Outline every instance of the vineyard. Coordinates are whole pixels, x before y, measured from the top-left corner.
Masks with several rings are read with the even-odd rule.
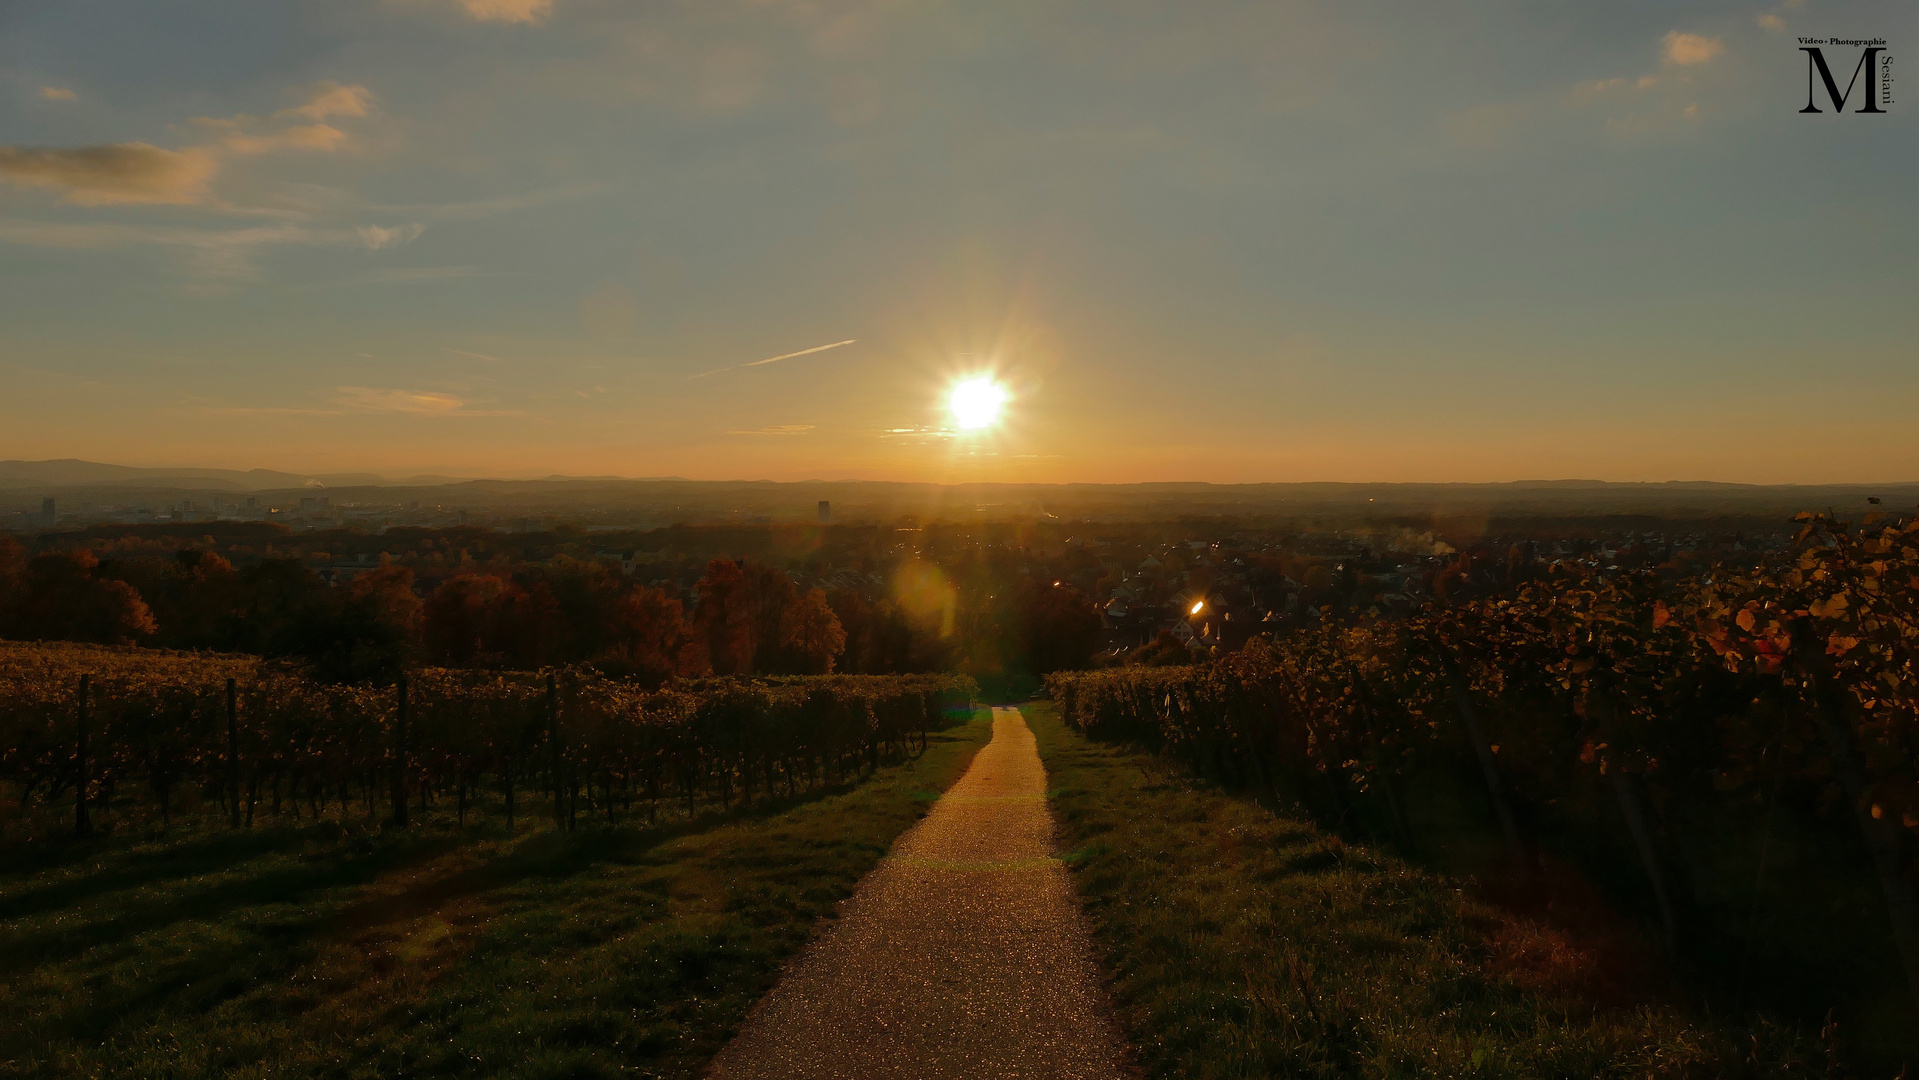
[[[1785,820],[1808,823],[1818,846],[1858,860],[1861,880],[1871,880],[1905,977],[1919,997],[1919,905],[1915,904],[1913,851],[1919,844],[1919,670],[1919,520],[1871,520],[1857,530],[1826,515],[1804,515],[1793,552],[1757,570],[1671,581],[1656,574],[1564,561],[1501,595],[1436,607],[1413,619],[1330,624],[1254,644],[1200,666],[1055,674],[1047,685],[1065,720],[1093,737],[1144,745],[1224,782],[1397,841],[1414,835],[1406,794],[1417,778],[1443,773],[1472,786],[1514,867],[1537,866],[1542,850],[1577,848],[1605,830],[1636,872],[1647,907],[1671,943],[1758,916],[1770,857],[1777,861]],[[1759,838],[1739,859],[1721,858],[1730,835]],[[1708,900],[1737,892],[1736,916]]]
[[[563,829],[584,816],[643,813],[652,821],[664,810],[713,802],[726,806],[841,781],[918,752],[949,715],[968,715],[976,688],[968,677],[932,675],[704,679],[642,689],[579,667],[521,674],[424,668],[385,686],[332,685],[313,681],[297,669],[246,657],[71,645],[0,643],[0,781],[12,787],[18,809],[13,839],[49,832],[54,810],[73,815],[58,830],[86,836],[121,818],[170,826],[185,805],[232,828],[250,827],[258,815],[384,819],[405,825],[412,807],[451,809],[460,825],[482,803],[512,824],[530,791]]]

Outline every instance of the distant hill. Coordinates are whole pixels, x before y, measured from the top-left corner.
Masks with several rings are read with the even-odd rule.
[[[117,485],[182,487],[186,486],[224,488],[234,490],[301,487],[312,477],[261,469],[245,471],[183,467],[179,468],[145,468],[90,462],[75,458],[42,461],[0,460],[0,487],[13,488],[53,485],[68,486]],[[357,479],[362,483],[377,483],[380,479],[374,475]]]
[[[470,478],[426,474],[393,479],[372,473],[299,474],[263,469],[237,470],[189,467],[137,467],[68,459],[40,461],[0,460],[0,490],[51,486],[86,487],[106,485],[179,489],[215,489],[241,491],[279,490],[309,486],[375,486],[398,485],[421,486],[460,483]]]
[[[1341,483],[941,484],[852,480],[728,481],[552,475],[538,479],[464,479],[437,475],[301,474],[261,469],[143,468],[66,459],[53,461],[0,461],[0,514],[32,514],[45,497],[56,497],[64,514],[223,496],[241,492],[258,496],[262,506],[297,506],[300,497],[323,489],[337,512],[453,515],[458,510],[494,516],[495,523],[526,518],[570,520],[598,527],[707,523],[816,522],[818,501],[830,501],[834,522],[965,521],[1170,521],[1185,518],[1290,522],[1309,527],[1342,527],[1340,522],[1427,522],[1468,529],[1521,520],[1643,516],[1651,518],[1735,521],[1769,529],[1784,527],[1795,511],[1833,507],[1843,514],[1864,513],[1873,497],[1888,511],[1905,510],[1919,503],[1919,484],[1754,485],[1700,481],[1624,483],[1574,479],[1481,483]]]
[[[94,462],[77,459],[58,459],[38,461],[0,460],[0,490],[52,486],[71,487],[114,486],[201,490],[268,491],[319,485],[329,487],[368,486],[431,487],[467,483],[479,478],[427,474],[393,477],[372,473],[333,473],[299,474],[264,469],[240,470],[188,467],[137,467]],[[554,474],[533,482],[621,482],[680,481],[679,477],[630,478],[611,475],[577,476]]]

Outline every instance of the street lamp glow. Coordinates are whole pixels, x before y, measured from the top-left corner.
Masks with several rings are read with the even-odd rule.
[[[1189,615],[1195,615],[1201,612],[1205,605],[1203,600],[1195,601],[1189,611]]]
[[[1004,387],[988,376],[975,376],[956,383],[949,394],[948,407],[959,427],[965,430],[977,430],[988,427],[997,422],[1009,395]]]

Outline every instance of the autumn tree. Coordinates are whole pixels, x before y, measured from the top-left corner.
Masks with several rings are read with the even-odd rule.
[[[92,551],[86,549],[41,553],[26,561],[23,571],[8,570],[14,581],[0,616],[0,626],[11,637],[126,644],[151,636],[157,628],[150,610],[132,585],[97,574],[99,561]]]
[[[429,658],[453,665],[520,668],[537,668],[555,659],[555,645],[566,629],[558,604],[545,582],[535,581],[530,589],[497,574],[461,573],[443,582],[425,602],[422,639]]]
[[[629,676],[657,686],[676,674],[705,675],[705,651],[689,648],[693,641],[684,619],[681,601],[656,588],[634,588],[623,593],[609,615],[613,642],[592,658],[594,663],[611,674]]]
[[[745,576],[737,564],[727,558],[716,558],[708,563],[705,573],[697,584],[698,602],[695,624],[711,670],[720,675],[743,673],[751,670],[753,645],[752,622],[747,604]]]
[[[805,674],[828,674],[833,671],[835,660],[846,648],[846,635],[823,590],[815,588],[808,591],[786,610],[782,630],[782,643],[789,652],[796,655],[803,665]]]

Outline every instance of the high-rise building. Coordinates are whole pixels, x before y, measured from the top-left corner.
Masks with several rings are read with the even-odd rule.
[[[818,501],[818,520],[820,524],[829,524],[831,514],[830,505],[830,501],[824,500]]]
[[[41,517],[46,524],[52,525],[57,523],[56,499],[52,497],[47,497],[42,500]]]

